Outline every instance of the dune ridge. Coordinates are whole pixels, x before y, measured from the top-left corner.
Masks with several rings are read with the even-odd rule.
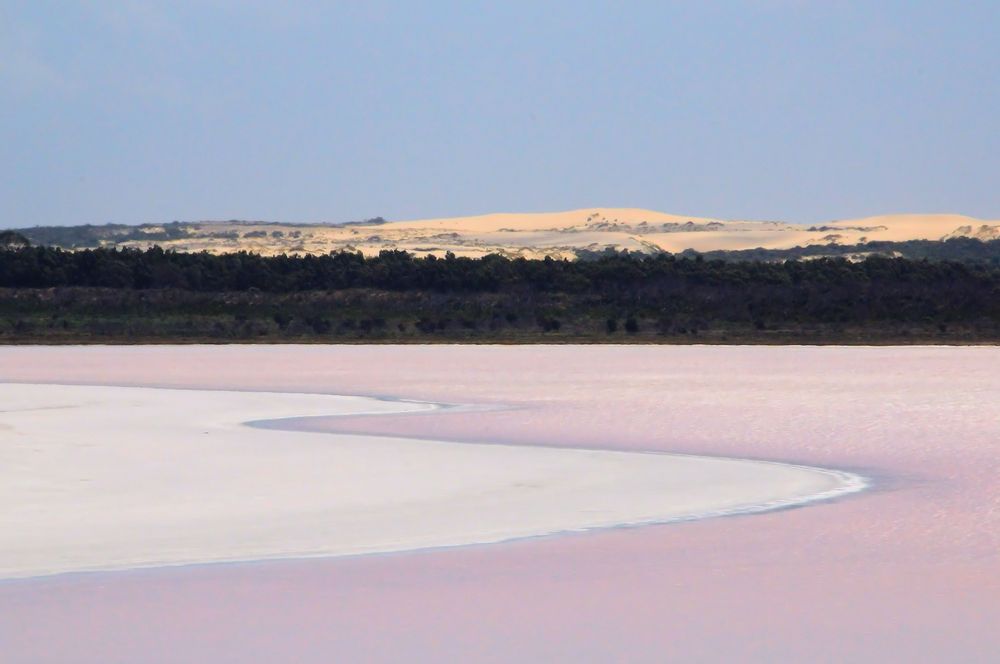
[[[755,249],[784,249],[813,245],[850,245],[874,241],[941,240],[962,236],[986,240],[1000,238],[1000,220],[984,220],[957,214],[892,214],[806,225],[779,221],[729,220],[673,214],[637,208],[607,208],[597,207],[547,213],[504,213],[399,221],[372,220],[347,224],[290,224],[234,221],[222,222],[185,222],[174,225],[148,225],[140,227],[90,228],[88,241],[82,245],[66,241],[61,246],[147,247],[157,245],[180,251],[230,252],[244,250],[265,254],[323,254],[333,251],[359,251],[370,256],[385,250],[402,250],[418,255],[446,255],[477,257],[489,254],[530,258],[577,258],[581,252],[614,249],[648,253]],[[58,231],[70,239],[73,231]]]

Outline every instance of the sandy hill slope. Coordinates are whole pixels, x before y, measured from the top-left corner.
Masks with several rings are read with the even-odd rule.
[[[873,239],[892,241],[900,241],[916,239],[938,240],[954,237],[972,237],[983,240],[1000,239],[1000,221],[986,221],[966,216],[954,214],[896,214],[869,217],[860,219],[840,221],[828,225],[841,230],[850,237],[856,234],[864,234]]]
[[[618,227],[657,224],[698,224],[721,223],[721,220],[671,214],[637,208],[586,208],[577,210],[543,213],[499,213],[483,215],[390,222],[386,226],[396,228],[425,228],[459,230],[467,232],[501,231],[532,231],[582,229],[612,229]]]
[[[320,254],[343,250],[375,254],[383,250],[403,250],[419,255],[453,253],[460,256],[480,256],[494,252],[507,256],[573,258],[585,251],[600,251],[609,248],[646,252],[697,250],[783,249],[812,245],[851,245],[870,241],[941,240],[956,237],[972,237],[984,240],[1000,238],[1000,220],[982,220],[955,214],[896,214],[807,225],[773,221],[724,220],[672,214],[634,208],[586,208],[552,213],[502,213],[486,215],[387,222],[380,219],[350,224],[291,224],[256,222],[183,222],[164,225],[71,227],[66,229],[23,229],[36,242],[68,247],[107,246],[146,247],[154,244],[180,251],[207,251],[215,253],[243,250],[269,255],[285,253]]]

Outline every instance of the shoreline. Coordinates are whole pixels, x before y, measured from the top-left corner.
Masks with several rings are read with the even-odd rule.
[[[816,504],[833,502],[847,498],[855,494],[876,490],[878,485],[871,477],[847,471],[839,471],[796,464],[746,459],[751,462],[770,463],[841,475],[849,485],[837,490],[832,490],[799,500],[780,501],[730,510],[691,515],[663,520],[616,524],[517,536],[493,541],[472,541],[463,543],[340,554],[317,553],[313,554],[278,554],[272,557],[227,559],[157,564],[145,566],[90,569],[63,571],[27,576],[0,577],[0,586],[52,581],[56,583],[76,579],[86,579],[105,574],[136,574],[219,568],[245,567],[278,563],[290,563],[344,559],[378,558],[482,548],[500,544],[540,541],[598,533],[639,529],[712,520],[742,517],[802,508]],[[726,457],[649,452],[655,454],[713,459]]]
[[[0,339],[0,346],[12,348],[43,347],[174,347],[209,346],[213,347],[242,346],[276,347],[295,346],[385,347],[454,346],[542,347],[547,346],[601,346],[624,347],[649,346],[674,347],[748,347],[889,348],[894,347],[909,348],[1000,347],[1000,338],[994,335],[973,338],[941,339],[930,334],[875,337],[857,336],[851,337],[829,336],[814,338],[793,333],[783,337],[759,337],[751,335],[684,337],[659,337],[643,333],[634,337],[607,338],[600,336],[561,336],[543,335],[487,338],[458,336],[437,338],[366,337],[329,339],[312,337],[219,339],[211,336],[183,337],[113,337],[101,338],[91,335],[74,338],[50,338],[44,336]]]
[[[530,466],[536,460],[554,456],[557,464],[571,462],[578,465],[586,457],[600,457],[604,464],[613,463],[624,479],[623,484],[595,491],[586,485],[565,487],[550,496],[561,501],[562,513],[550,514],[547,520],[529,525],[522,524],[517,511],[512,514],[492,506],[490,514],[500,521],[487,529],[481,522],[482,514],[477,514],[475,519],[463,522],[461,513],[451,514],[451,521],[437,522],[435,534],[429,540],[426,533],[410,532],[401,539],[387,541],[380,535],[367,539],[363,537],[347,541],[327,538],[324,542],[294,530],[278,538],[278,542],[285,542],[283,549],[274,541],[257,546],[254,550],[231,551],[227,554],[222,550],[233,543],[225,541],[215,543],[216,551],[204,550],[204,544],[188,541],[189,548],[186,554],[154,558],[120,550],[115,553],[119,558],[115,560],[64,561],[53,568],[53,562],[44,564],[36,563],[31,569],[25,568],[23,561],[19,570],[9,562],[3,580],[48,578],[73,574],[119,570],[153,569],[182,566],[212,564],[263,562],[273,560],[283,560],[372,555],[479,545],[571,533],[698,520],[715,517],[757,513],[801,506],[820,501],[833,499],[863,490],[871,485],[868,480],[856,474],[842,471],[770,461],[752,460],[665,453],[620,452],[607,450],[518,446],[501,443],[487,444],[472,442],[454,442],[349,434],[327,434],[323,436],[308,436],[313,432],[293,431],[262,426],[263,422],[276,422],[286,417],[270,417],[255,421],[240,420],[236,432],[258,431],[271,441],[266,446],[278,441],[277,432],[282,431],[296,435],[296,444],[303,444],[302,436],[315,440],[305,443],[307,447],[316,448],[315,442],[320,442],[320,448],[335,449],[327,443],[340,439],[341,443],[358,447],[359,440],[361,445],[391,445],[395,452],[406,453],[406,448],[415,448],[423,454],[429,449],[448,449],[467,457],[471,449],[483,454],[488,465],[494,463],[496,455],[512,457],[522,464],[526,454],[531,464],[519,466],[520,472],[537,475],[537,469]],[[689,466],[684,472],[691,472],[691,466],[703,473],[708,469],[716,472],[720,466],[739,466],[737,475],[754,474],[765,476],[774,471],[786,482],[791,481],[795,488],[791,495],[775,494],[769,488],[757,486],[743,487],[745,491],[751,488],[759,493],[746,498],[713,494],[700,496],[702,503],[698,505],[691,504],[681,511],[673,511],[657,506],[656,499],[669,495],[674,499],[684,499],[690,501],[690,497],[676,491],[663,493],[665,489],[656,482],[651,482],[648,472],[635,466],[645,467],[654,462],[664,470],[670,470],[671,466]],[[135,400],[135,390],[143,391],[147,397],[153,393],[178,392],[195,399],[204,400],[210,396],[237,395],[237,399],[250,395],[252,399],[289,398],[294,401],[301,396],[307,401],[324,401],[322,416],[331,416],[328,411],[333,403],[352,404],[356,407],[346,412],[338,412],[332,416],[345,416],[430,413],[439,412],[440,405],[426,402],[310,394],[305,393],[243,392],[216,390],[189,390],[169,388],[122,388],[72,385],[37,384],[33,386],[49,393],[53,387],[63,387],[62,394],[69,392],[113,390],[131,392],[129,398]],[[584,517],[579,513],[580,503],[573,504],[581,497],[584,505],[589,500],[601,499],[608,512],[600,518]],[[628,473],[633,473],[643,483],[645,493],[615,498],[615,491],[629,491],[632,478]],[[505,494],[509,500],[519,501],[519,510],[538,509],[538,505],[524,502],[524,491]],[[549,474],[542,474],[542,490],[550,490],[566,479],[554,474]],[[580,472],[589,473],[591,483],[604,472],[601,465],[583,464]],[[797,483],[804,481],[802,474],[810,475],[813,482],[818,482],[817,475],[823,476],[822,487],[804,490]],[[256,532],[251,528],[244,532],[238,530],[229,534],[234,542],[250,533],[267,540],[267,533]],[[488,473],[483,475],[484,481],[491,481],[502,490],[509,478],[499,480]],[[297,510],[308,509],[308,502],[294,501],[290,514],[294,518]],[[0,383],[0,390],[6,385],[18,385],[19,392],[32,391],[32,385],[23,383]],[[378,506],[384,496],[366,496],[371,502],[366,507]],[[483,474],[483,469],[464,465],[463,470]],[[342,514],[348,524],[354,522],[354,527],[359,527],[356,518]],[[247,511],[235,504],[232,508],[237,517]],[[449,507],[432,503],[432,507],[448,513]],[[281,500],[283,490],[278,490],[270,497]],[[394,521],[382,514],[382,523],[391,525]],[[185,537],[197,539],[198,532],[189,532]],[[427,407],[398,410],[405,405]],[[277,460],[267,456],[264,463],[273,463]],[[126,542],[124,548],[136,548],[135,544]],[[633,501],[639,502],[643,506],[629,507]],[[48,536],[59,540],[59,535],[49,532]],[[359,497],[348,492],[347,498],[354,499]],[[799,476],[789,481],[788,473]],[[163,509],[163,504],[151,504],[158,509]],[[422,518],[421,514],[411,514],[411,518]],[[2,413],[0,417],[10,417],[10,413]],[[324,522],[313,521],[313,527]],[[241,451],[238,446],[228,451]],[[309,403],[309,408],[317,407],[315,403]],[[724,475],[732,475],[729,467]],[[550,457],[544,463],[554,463]],[[223,523],[227,520],[220,514],[220,519]],[[289,418],[303,417],[300,413]],[[301,409],[304,404],[294,406]],[[365,408],[357,410],[363,404]]]

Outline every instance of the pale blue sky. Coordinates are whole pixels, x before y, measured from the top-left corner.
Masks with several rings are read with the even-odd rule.
[[[686,214],[809,222],[895,211],[951,211],[1000,218],[1000,1],[769,0],[622,2],[253,2],[233,0],[96,2],[0,1],[0,226],[243,218],[296,221],[343,221],[379,215],[396,219],[506,211],[542,211],[594,206],[636,206]]]

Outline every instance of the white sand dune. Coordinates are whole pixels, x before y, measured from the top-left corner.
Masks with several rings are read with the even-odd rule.
[[[863,481],[851,474],[775,463],[672,455],[441,442],[370,436],[320,434],[247,427],[246,421],[299,416],[397,413],[434,408],[426,404],[310,394],[19,384],[0,384],[0,578],[217,561],[359,554],[500,541],[513,538],[618,525],[657,522],[770,509],[862,489]]]
[[[583,251],[599,251],[609,248],[643,252],[698,250],[784,249],[810,245],[858,244],[870,241],[939,240],[954,237],[972,237],[984,240],[1000,238],[1000,220],[982,220],[955,214],[897,214],[808,225],[773,221],[722,220],[688,215],[678,215],[637,208],[588,208],[550,213],[508,213],[349,225],[273,225],[220,222],[186,225],[186,236],[175,240],[108,240],[109,246],[145,247],[154,244],[181,251],[225,252],[243,249],[264,254],[297,253],[325,254],[331,251],[359,251],[370,256],[385,250],[403,250],[419,255],[451,253],[473,257],[496,253],[512,257],[540,258],[544,257],[575,258]],[[158,226],[149,231],[163,231]]]
[[[701,223],[718,222],[722,220],[691,216],[678,215],[638,208],[583,208],[568,211],[533,213],[501,213],[392,222],[383,225],[384,228],[428,228],[469,232],[484,232],[502,230],[529,231],[539,231],[556,229],[563,230],[575,228],[583,228],[600,224],[638,224],[645,222],[650,224],[675,223],[683,224],[688,222]]]
[[[923,239],[924,240],[940,240],[952,237],[971,237],[985,240],[1000,239],[1000,220],[984,220],[957,214],[892,214],[833,222],[827,226],[841,229],[852,238],[866,236],[871,240],[900,241]]]

